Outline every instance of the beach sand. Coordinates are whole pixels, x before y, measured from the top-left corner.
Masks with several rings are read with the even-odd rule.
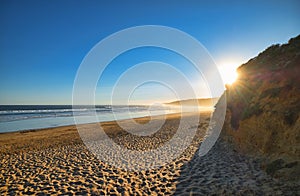
[[[202,113],[196,134],[190,146],[177,158],[170,163],[151,170],[129,171],[111,166],[100,160],[86,148],[79,135],[75,126],[68,126],[37,130],[0,134],[0,166],[0,195],[7,195],[36,194],[43,195],[47,194],[64,195],[84,195],[88,194],[97,195],[165,195],[175,194],[180,195],[238,194],[263,195],[300,194],[294,186],[269,177],[260,169],[257,161],[245,157],[232,150],[230,146],[220,140],[206,156],[198,157],[197,151],[208,127],[210,113]],[[140,138],[125,132],[114,122],[105,122],[101,124],[107,135],[120,145],[136,150],[144,150],[157,148],[172,137],[176,131],[180,119],[180,115],[172,114],[167,119],[163,127],[154,135]],[[144,117],[135,120],[139,123],[144,124],[148,122],[150,118]]]

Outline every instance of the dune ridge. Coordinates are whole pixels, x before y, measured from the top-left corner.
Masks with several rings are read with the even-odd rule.
[[[233,143],[237,150],[251,156],[261,159],[262,163],[261,165],[268,174],[275,177],[299,182],[300,178],[300,93],[300,35],[289,40],[287,44],[271,46],[254,58],[242,65],[237,70],[239,75],[238,79],[233,85],[229,86],[223,96],[227,97],[227,110],[225,123],[223,129],[223,136],[228,142]]]

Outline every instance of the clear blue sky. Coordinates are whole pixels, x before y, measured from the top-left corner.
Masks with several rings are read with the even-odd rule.
[[[1,0],[0,6],[0,104],[71,104],[73,83],[78,68],[82,60],[89,50],[98,42],[107,36],[122,29],[138,25],[163,25],[177,28],[193,36],[205,46],[219,66],[232,63],[236,66],[255,56],[271,44],[287,42],[289,38],[296,36],[300,33],[300,4],[298,0],[272,1],[180,1],[125,1],[107,1],[59,0],[29,1]],[[143,49],[138,52],[132,52],[130,58],[123,58],[123,62],[117,58],[112,70],[108,70],[103,78],[103,87],[97,94],[98,103],[108,103],[108,96],[104,89],[111,87],[124,68],[128,68],[133,63],[137,63],[136,59],[144,60],[165,60],[174,54],[161,54],[155,57],[158,52],[148,51],[143,53]],[[142,92],[136,99],[145,99],[147,95]],[[117,66],[124,64],[123,69]],[[133,62],[127,59],[135,59]]]

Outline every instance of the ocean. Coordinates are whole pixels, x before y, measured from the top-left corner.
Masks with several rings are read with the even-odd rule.
[[[110,106],[108,105],[86,106],[58,105],[0,105],[0,133],[27,130],[46,128],[69,125],[75,124],[74,117],[82,123],[102,122],[107,121],[117,120],[141,117],[153,115],[159,115],[173,113],[177,111],[169,107],[157,106],[152,107],[135,105],[137,106]],[[93,118],[96,113],[97,119]]]

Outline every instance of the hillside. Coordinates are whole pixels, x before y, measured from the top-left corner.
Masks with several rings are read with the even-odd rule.
[[[198,106],[203,107],[213,107],[218,100],[218,98],[205,98],[201,99],[191,99],[176,101],[170,102],[165,104],[169,105],[173,105],[177,106],[181,104],[183,105],[190,106],[197,105],[198,103]]]
[[[241,152],[262,160],[262,166],[269,175],[290,180],[299,180],[300,172],[300,35],[295,38],[290,39],[288,43],[283,45],[274,45],[268,48],[257,56],[239,67],[237,71],[239,76],[238,80],[232,85],[227,87],[225,94],[227,101],[227,108],[225,121],[222,132],[222,137],[229,142],[233,143],[236,149]]]

